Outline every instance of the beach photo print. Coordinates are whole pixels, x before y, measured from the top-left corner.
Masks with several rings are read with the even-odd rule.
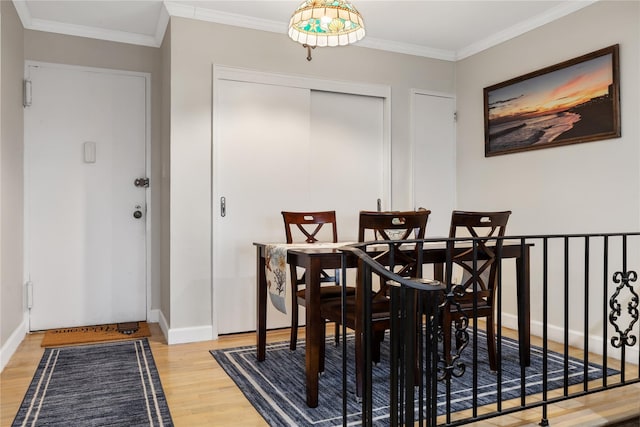
[[[484,88],[485,124],[485,157],[544,148],[621,137],[620,127],[618,45],[614,45],[489,87]]]

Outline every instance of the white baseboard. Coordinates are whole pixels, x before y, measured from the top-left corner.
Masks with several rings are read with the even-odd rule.
[[[158,323],[166,340],[169,345],[213,340],[213,329],[210,325],[194,327],[180,328],[170,328],[166,319],[161,311],[158,311]]]
[[[168,323],[162,312],[163,311],[158,310],[158,322],[166,341],[168,342],[168,332],[169,328]]]
[[[25,318],[12,333],[9,338],[6,342],[0,349],[0,372],[2,372],[4,368],[8,363],[11,358],[16,351],[28,332],[28,324]]]
[[[584,349],[584,333],[569,329],[568,340],[568,344],[574,348]],[[602,355],[603,343],[603,336],[590,335],[588,339],[589,352],[600,355]],[[547,330],[548,340],[561,343],[564,342],[564,329],[554,325],[548,325]],[[640,355],[640,351],[637,345],[632,348],[627,347],[625,357],[626,361],[636,365]],[[506,314],[502,318],[502,325],[514,330],[518,330],[517,321],[517,316]],[[536,321],[531,321],[530,326],[530,332],[531,336],[543,337],[543,327],[542,322]],[[620,349],[613,348],[610,341],[607,344],[607,356],[620,360],[622,358]]]
[[[151,309],[148,313],[147,318],[147,322],[150,323],[159,323],[159,319],[161,313],[159,309]]]
[[[205,326],[182,328],[173,328],[169,329],[167,339],[168,345],[177,344],[212,340],[213,334],[212,325],[205,325]]]

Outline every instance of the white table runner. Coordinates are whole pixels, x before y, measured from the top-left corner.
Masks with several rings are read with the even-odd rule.
[[[288,244],[278,243],[265,245],[265,270],[267,284],[271,302],[280,312],[287,313],[286,307],[287,277],[287,252],[291,249],[320,249],[324,248],[335,249],[352,243],[354,242],[340,242],[338,243],[296,243]]]

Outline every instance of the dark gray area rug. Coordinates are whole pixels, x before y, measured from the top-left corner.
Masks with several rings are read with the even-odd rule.
[[[209,351],[243,392],[251,403],[271,426],[312,426],[325,427],[342,425],[342,347],[333,346],[333,337],[328,337],[326,347],[325,372],[321,375],[319,385],[319,404],[317,408],[309,408],[306,404],[305,371],[305,342],[299,339],[297,351],[290,351],[288,341],[266,345],[266,361],[257,362],[255,346]],[[389,378],[388,339],[384,339],[382,351],[383,361],[373,368],[373,383],[374,417],[376,425],[389,425],[388,390]],[[502,401],[520,397],[521,383],[517,342],[503,337],[502,348]],[[497,397],[497,375],[490,371],[483,343],[487,342],[484,332],[478,331],[479,342],[477,371],[478,377],[477,406],[495,404]],[[473,405],[473,374],[472,343],[463,353],[463,361],[467,368],[463,377],[451,380],[451,412],[467,409]],[[542,391],[542,348],[531,347],[531,366],[526,368],[525,390],[528,396]],[[565,361],[562,355],[550,352],[547,359],[548,389],[562,388]],[[358,426],[361,419],[361,406],[355,400],[355,376],[351,359],[348,370],[347,422]],[[570,385],[583,381],[584,366],[581,361],[569,358],[567,364]],[[446,412],[445,384],[439,384],[438,403],[440,414]],[[591,364],[588,368],[588,377],[593,380],[602,376],[602,367]],[[348,355],[353,360],[353,335],[348,335]]]
[[[173,426],[171,416],[148,342],[146,338],[142,339],[100,344],[54,348],[47,348],[45,352],[14,421],[12,426]]]

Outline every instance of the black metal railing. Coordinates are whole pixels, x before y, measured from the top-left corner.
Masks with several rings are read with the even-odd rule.
[[[442,325],[442,312],[459,301],[456,297],[455,249],[461,243],[470,248],[468,262],[474,273],[483,257],[477,238],[413,240],[406,243],[418,247],[417,260],[422,267],[414,278],[401,277],[394,273],[395,246],[390,242],[372,242],[344,248],[344,255],[358,258],[357,284],[369,295],[380,277],[390,285],[389,377],[374,382],[371,352],[371,305],[364,298],[363,321],[364,374],[362,404],[362,425],[459,425],[533,408],[541,408],[540,425],[548,425],[548,405],[568,399],[640,382],[640,338],[638,272],[640,268],[640,233],[594,234],[511,236],[489,239],[499,247],[496,289],[494,293],[497,371],[491,372],[487,363],[487,342],[482,329],[487,326],[474,318],[480,308],[476,299],[463,317],[450,325]],[[347,365],[354,357],[343,345],[343,420],[347,420],[347,384],[354,379],[347,376]],[[390,251],[390,265],[381,265],[369,255],[382,247]],[[450,354],[443,353],[443,330],[446,326],[454,329]],[[377,406],[389,405],[389,418],[373,416]],[[372,398],[385,388],[384,402]]]

